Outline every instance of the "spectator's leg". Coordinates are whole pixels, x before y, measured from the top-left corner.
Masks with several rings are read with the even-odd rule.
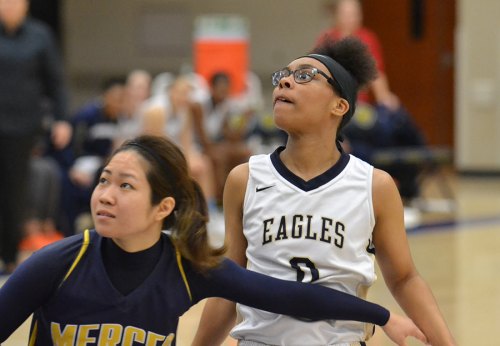
[[[1,204],[0,206],[2,223],[0,227],[0,242],[2,245],[2,256],[5,262],[8,266],[12,266],[16,263],[17,248],[22,232],[21,233],[24,212],[26,207],[26,190],[28,175],[28,164],[33,144],[33,136],[4,136],[0,137],[0,161],[1,169],[0,184],[2,185],[1,192]]]

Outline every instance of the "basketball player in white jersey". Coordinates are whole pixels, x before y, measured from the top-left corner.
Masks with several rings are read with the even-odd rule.
[[[376,257],[387,286],[402,308],[424,333],[431,345],[455,345],[454,340],[441,314],[431,291],[417,271],[412,260],[404,227],[402,202],[393,179],[386,173],[343,151],[339,142],[341,130],[354,113],[357,90],[375,77],[373,61],[362,44],[354,39],[347,39],[315,49],[314,53],[299,58],[273,74],[273,104],[275,125],[289,133],[286,147],[278,148],[273,154],[252,156],[248,164],[238,166],[228,175],[224,195],[224,206],[229,257],[252,270],[284,279],[311,282],[337,289],[361,297],[366,297],[367,289],[375,282],[374,258]],[[237,305],[238,321],[231,333],[240,346],[274,345],[303,346],[335,345],[339,346],[364,345],[373,332],[373,326],[357,322],[329,320],[311,322]],[[235,305],[222,300],[211,300],[206,305],[194,345],[220,345],[227,332],[235,324]],[[406,345],[404,336],[394,343]]]

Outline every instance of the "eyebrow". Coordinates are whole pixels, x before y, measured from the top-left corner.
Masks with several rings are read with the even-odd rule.
[[[138,180],[138,177],[135,175],[131,173],[125,173],[121,172],[123,173],[118,173],[118,177],[123,178],[132,178],[130,179]],[[105,173],[109,175],[113,175],[111,170],[104,168],[106,169],[103,169],[102,173]]]
[[[296,69],[303,68],[316,68],[316,67],[310,64],[301,64],[297,66]],[[289,65],[286,67],[290,69],[290,65]]]

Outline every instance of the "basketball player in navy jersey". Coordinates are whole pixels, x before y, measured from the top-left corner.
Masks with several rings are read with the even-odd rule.
[[[417,271],[411,257],[403,221],[403,206],[395,183],[389,175],[344,152],[339,142],[341,130],[354,114],[357,91],[375,77],[374,63],[365,46],[357,39],[349,38],[333,43],[327,43],[312,53],[298,58],[272,75],[274,124],[288,133],[287,146],[278,148],[272,154],[252,156],[248,163],[236,167],[227,178],[224,195],[224,207],[228,256],[243,267],[279,278],[314,283],[343,291],[354,296],[364,297],[375,280],[374,256],[378,261],[386,284],[402,308],[424,333],[432,345],[455,345],[454,340],[441,314],[431,291]],[[231,333],[240,346],[282,345],[291,346],[316,345],[333,345],[337,346],[364,345],[374,330],[373,326],[355,321],[328,320],[311,322],[263,311],[238,304],[238,323]],[[234,303],[218,299],[211,299],[206,303],[194,345],[199,346],[219,345],[234,325],[236,312]],[[395,341],[398,345],[407,345],[403,338]]]
[[[37,252],[19,267],[0,290],[0,344],[33,312],[29,345],[174,345],[178,319],[191,306],[205,297],[216,296],[234,300],[260,309],[312,319],[334,318],[359,320],[384,325],[384,330],[390,335],[409,333],[424,336],[408,318],[389,313],[386,309],[353,296],[323,287],[280,280],[245,270],[232,262],[221,257],[224,249],[214,249],[209,246],[206,229],[207,209],[201,190],[188,174],[187,163],[179,148],[165,138],[151,136],[144,136],[124,143],[114,154],[104,168],[92,196],[91,207],[95,230],[67,238]],[[168,236],[162,229],[171,229]]]

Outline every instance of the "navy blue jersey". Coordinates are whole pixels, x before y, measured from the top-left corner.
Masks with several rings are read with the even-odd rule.
[[[218,267],[203,274],[196,271],[188,261],[183,260],[167,235],[162,233],[160,257],[150,274],[133,290],[125,295],[115,288],[105,268],[101,251],[104,239],[94,231],[87,231],[82,235],[73,236],[48,246],[33,255],[17,269],[0,291],[0,344],[34,311],[29,345],[175,345],[175,335],[179,317],[194,304],[207,297],[221,297],[272,312],[312,319],[352,319],[384,325],[389,317],[389,312],[378,305],[366,302],[356,297],[320,286],[276,279],[247,270],[226,259]]]
[[[137,344],[152,345],[163,345],[167,338],[173,339],[176,331],[179,317],[193,304],[180,268],[176,259],[175,251],[168,237],[162,237],[163,249],[161,257],[153,271],[140,286],[125,296],[116,289],[108,278],[100,253],[102,238],[95,232],[91,232],[87,252],[81,256],[73,270],[43,307],[36,311],[33,321],[33,326],[37,325],[36,341],[35,345],[47,345],[51,344],[70,345],[76,344],[129,345]],[[78,257],[75,252],[73,257]]]

